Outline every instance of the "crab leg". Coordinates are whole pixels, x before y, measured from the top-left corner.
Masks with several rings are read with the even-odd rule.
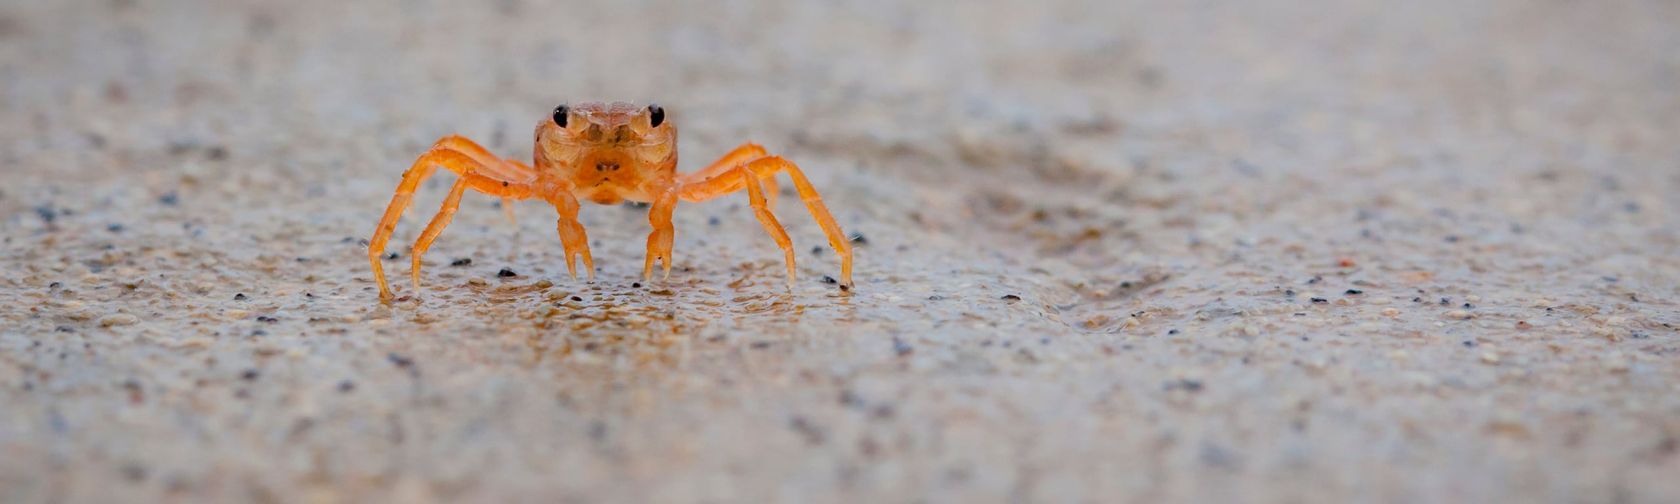
[[[460,200],[469,183],[469,177],[460,177],[452,187],[445,199],[439,211],[434,217],[411,247],[411,279],[415,292],[420,291],[421,258],[436,238],[451,221],[453,216],[458,209]]]
[[[684,201],[704,201],[737,191],[743,187],[747,187],[756,214],[761,207],[758,200],[763,197],[763,191],[758,185],[747,182],[773,177],[777,172],[786,172],[792,180],[799,195],[814,219],[823,230],[831,246],[841,258],[841,287],[849,290],[853,285],[851,276],[852,264],[852,254],[848,241],[816,190],[797,165],[778,156],[766,156],[751,160],[736,168],[743,176],[720,176],[701,181],[693,181],[685,184],[678,191]],[[789,248],[784,247],[784,253],[788,254],[789,276],[791,285],[793,259]],[[775,231],[770,232],[781,246],[781,237]],[[760,215],[761,224],[767,220]],[[767,204],[762,207],[768,213]],[[771,227],[766,223],[767,231]]]
[[[672,253],[674,233],[674,227],[672,223],[672,215],[678,199],[676,191],[668,189],[661,193],[651,205],[649,213],[649,221],[653,229],[648,238],[647,251],[643,274],[644,280],[651,281],[653,267],[656,260],[662,262],[664,279],[668,279],[672,266]]]
[[[381,258],[400,217],[412,202],[413,195],[421,183],[428,178],[441,166],[460,175],[461,179],[452,190],[453,201],[458,201],[458,192],[470,187],[479,191],[506,198],[522,199],[530,196],[532,189],[530,183],[536,179],[536,173],[521,163],[495,158],[471,141],[459,136],[449,136],[439,140],[432,148],[418,158],[405,173],[372,236],[369,241],[368,256],[382,300],[387,302],[393,298],[384,274]],[[436,218],[433,222],[439,233],[449,219],[445,217],[440,224]],[[436,237],[436,232],[429,238],[422,237],[426,245],[415,244],[422,250]],[[453,214],[453,208],[448,208],[449,213]]]
[[[567,188],[555,191],[547,197],[548,201],[558,212],[557,230],[562,242],[568,271],[573,278],[577,278],[574,258],[581,256],[589,281],[594,281],[594,270],[585,229],[578,220],[579,204],[574,195]]]

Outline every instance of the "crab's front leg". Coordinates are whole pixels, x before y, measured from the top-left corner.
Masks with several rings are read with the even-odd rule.
[[[557,230],[563,245],[566,265],[571,276],[576,279],[576,267],[573,259],[580,255],[590,281],[594,281],[594,270],[585,230],[578,218],[579,204],[568,188],[551,191],[547,199],[556,209],[558,214]]]
[[[674,232],[672,217],[679,196],[672,186],[659,192],[650,206],[649,219],[652,229],[647,242],[647,254],[644,266],[644,280],[651,281],[654,263],[657,259],[662,263],[664,279],[668,279],[673,263],[672,255]]]

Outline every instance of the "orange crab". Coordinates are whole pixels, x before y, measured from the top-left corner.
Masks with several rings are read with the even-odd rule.
[[[650,203],[649,219],[653,229],[648,239],[643,278],[651,281],[655,260],[661,263],[667,279],[672,267],[673,211],[678,201],[707,201],[746,188],[753,212],[784,253],[789,289],[795,279],[794,250],[786,232],[769,209],[776,193],[775,173],[785,172],[841,260],[840,289],[851,290],[852,253],[844,234],[805,175],[793,162],[771,154],[758,144],[744,143],[700,171],[680,175],[677,171],[677,130],[658,105],[639,107],[625,102],[561,105],[535,127],[534,166],[496,156],[469,139],[454,134],[440,139],[406,171],[368,246],[369,259],[384,303],[393,299],[380,260],[397,222],[419,185],[441,166],[459,174],[438,212],[411,247],[411,276],[416,292],[420,287],[421,256],[452,219],[466,188],[511,200],[540,198],[554,206],[559,214],[557,226],[570,274],[576,279],[574,259],[580,256],[591,282],[595,274],[584,228],[578,220],[579,199],[612,205],[626,200]]]

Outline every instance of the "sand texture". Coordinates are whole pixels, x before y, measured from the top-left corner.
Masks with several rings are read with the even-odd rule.
[[[1670,1],[1176,2],[541,2],[16,0],[0,3],[0,502],[256,501],[261,502],[1680,502],[1680,3]],[[378,303],[364,244],[405,168],[438,137],[459,132],[506,156],[530,159],[532,126],[561,101],[659,101],[682,130],[682,169],[690,171],[749,139],[802,164],[847,233],[855,233],[857,291],[837,289],[837,259],[785,180],[777,210],[797,249],[799,281],[786,287],[781,256],[740,195],[676,208],[675,269],[667,282],[641,283],[647,210],[630,206],[584,206],[597,280],[567,276],[551,206],[518,201],[510,224],[495,198],[471,194],[426,259],[421,291],[408,285],[408,248],[455,180],[445,173],[423,185],[384,262],[401,301]]]

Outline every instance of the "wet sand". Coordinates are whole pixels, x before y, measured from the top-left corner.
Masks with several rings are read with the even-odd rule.
[[[558,6],[511,0],[476,8],[443,2],[8,2],[0,13],[0,502],[221,501],[853,501],[1674,502],[1680,493],[1680,241],[1680,7],[1670,1],[1177,4],[1098,2],[786,4],[771,2]],[[837,260],[786,182],[777,209],[798,250],[798,283],[785,287],[780,254],[740,196],[677,207],[676,268],[667,282],[641,283],[646,209],[584,205],[597,280],[568,277],[549,206],[519,201],[509,224],[495,199],[473,194],[426,257],[422,290],[409,286],[407,249],[454,181],[447,173],[427,183],[398,229],[385,267],[402,301],[379,304],[363,246],[405,167],[437,137],[459,132],[510,158],[530,156],[530,128],[562,100],[659,101],[682,130],[682,170],[692,170],[748,139],[801,163],[855,244],[857,291],[836,289]]]

